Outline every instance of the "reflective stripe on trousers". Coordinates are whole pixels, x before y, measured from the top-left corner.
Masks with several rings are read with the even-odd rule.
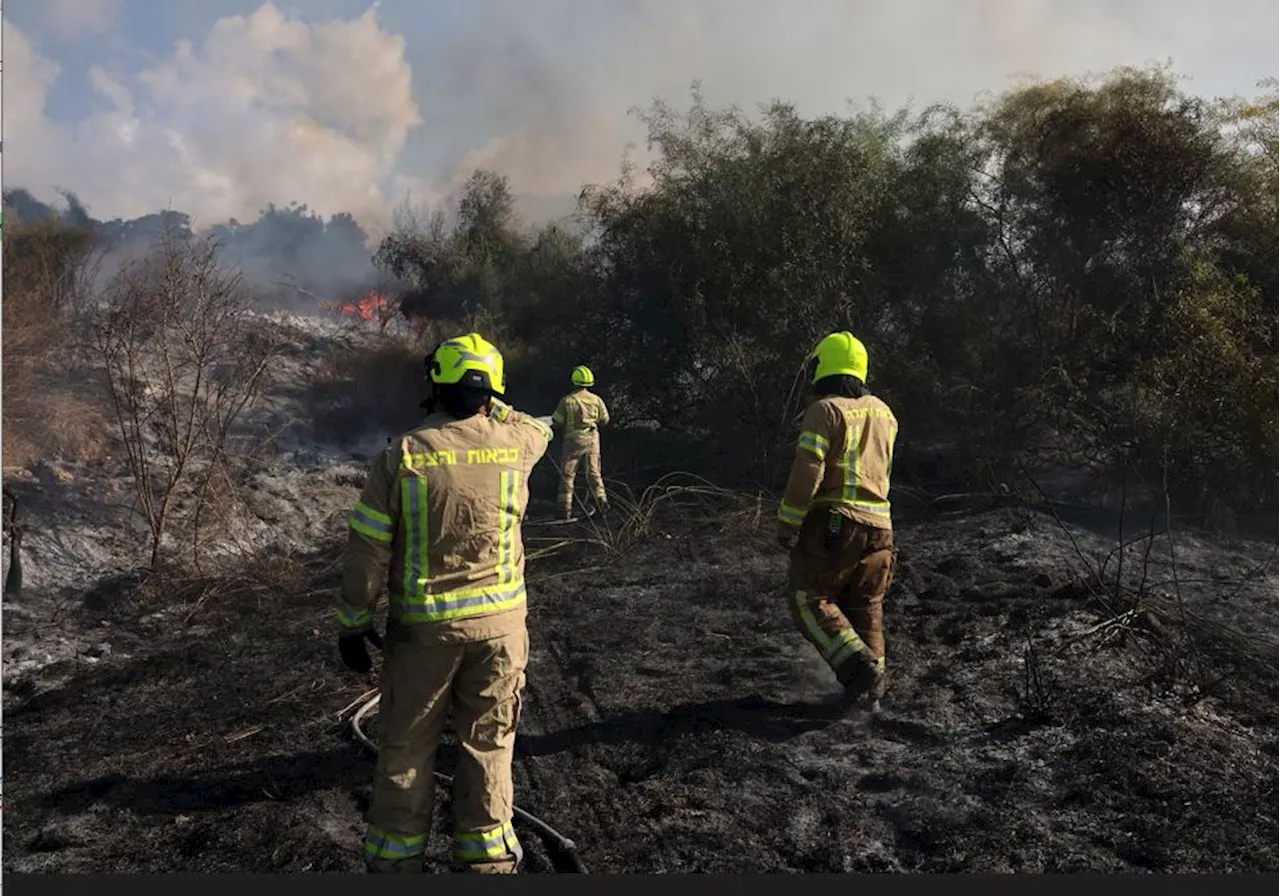
[[[469,864],[496,862],[513,857],[517,865],[522,861],[523,851],[510,820],[497,827],[486,831],[455,833],[453,841],[453,857],[457,862]]]
[[[793,598],[795,608],[804,630],[815,644],[831,669],[839,674],[840,668],[852,657],[860,653],[865,654],[869,652],[866,644],[852,627],[844,628],[834,632],[827,632],[819,622],[813,610],[812,603],[813,597],[805,591],[797,591]]]
[[[404,863],[414,863],[414,870],[418,870],[425,852],[426,834],[412,835],[404,835],[395,833],[373,824],[368,824],[364,840],[364,858],[366,865],[371,871],[387,872],[410,870],[403,867]]]

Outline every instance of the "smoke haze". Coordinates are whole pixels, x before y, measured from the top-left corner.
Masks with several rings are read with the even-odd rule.
[[[644,131],[627,110],[660,96],[681,107],[698,79],[708,100],[750,106],[776,98],[794,101],[805,115],[840,112],[875,95],[890,106],[948,101],[968,106],[982,91],[1003,91],[1025,75],[1074,75],[1171,60],[1176,71],[1193,77],[1188,89],[1203,94],[1245,93],[1276,69],[1278,18],[1275,0],[1129,0],[975,0],[969,3],[851,0],[616,0],[604,4],[579,0],[397,0],[367,5],[344,0],[308,0],[285,6],[229,0],[172,0],[166,34],[158,37],[146,19],[152,0],[12,0],[4,5],[4,175],[7,187],[24,187],[46,202],[61,188],[76,193],[98,220],[136,218],[168,207],[191,215],[199,228],[235,219],[252,222],[268,204],[304,203],[323,218],[349,212],[375,240],[400,202],[447,204],[474,168],[489,167],[508,177],[525,217],[536,220],[567,211],[583,183],[613,180],[629,143],[642,159]]]

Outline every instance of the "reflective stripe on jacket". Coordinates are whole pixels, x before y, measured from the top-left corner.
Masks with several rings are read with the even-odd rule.
[[[371,466],[369,478],[350,517],[346,563],[337,615],[344,628],[358,630],[372,626],[372,612],[384,582],[388,586],[391,620],[412,625],[431,624],[460,636],[479,631],[471,621],[525,609],[524,554],[521,525],[528,499],[528,474],[545,453],[553,434],[546,425],[495,400],[493,411],[461,420],[440,412],[387,446]]]
[[[889,495],[893,456],[898,426],[895,416],[886,403],[871,394],[860,398],[826,397],[812,403],[804,415],[794,461],[778,514],[779,531],[792,532],[801,525],[811,509],[817,506],[833,507],[849,518],[877,528],[892,528]]]
[[[553,423],[561,428],[566,438],[597,432],[599,427],[609,423],[609,414],[604,401],[597,395],[582,387],[567,395],[561,400],[552,416]]]

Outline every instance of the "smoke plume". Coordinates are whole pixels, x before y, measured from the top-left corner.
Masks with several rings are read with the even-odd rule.
[[[146,0],[44,0],[45,25],[5,23],[5,180],[47,199],[56,187],[73,190],[99,218],[131,218],[168,207],[191,214],[200,225],[252,219],[269,203],[301,202],[325,217],[348,211],[374,236],[408,193],[414,202],[447,203],[474,168],[485,165],[507,176],[527,218],[566,211],[583,183],[612,180],[628,143],[643,161],[644,128],[626,112],[659,96],[682,106],[695,79],[710,102],[752,105],[778,98],[796,102],[803,114],[838,113],[875,95],[890,106],[948,101],[967,105],[984,91],[1001,91],[1025,75],[1073,75],[1170,60],[1200,94],[1242,93],[1274,71],[1278,22],[1275,0],[1130,0],[983,0],[962,4],[852,0],[617,0],[605,4],[569,0],[452,0],[386,3],[330,19],[312,12],[318,5],[262,5],[246,13],[229,14],[165,47],[133,47],[141,36],[119,32],[109,41],[85,41]],[[99,52],[82,83],[73,83],[53,60],[73,38]],[[70,123],[50,116],[54,88],[88,90],[94,109]],[[227,0],[200,0],[205,16]]]

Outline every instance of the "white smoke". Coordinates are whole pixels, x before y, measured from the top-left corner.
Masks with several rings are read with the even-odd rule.
[[[1197,0],[979,0],[968,2],[849,0],[635,0],[593,3],[570,0],[474,0],[486,13],[447,47],[415,94],[425,116],[449,146],[447,173],[457,181],[481,164],[509,175],[515,192],[535,196],[576,193],[583,183],[613,180],[627,142],[637,143],[634,158],[645,156],[644,131],[626,112],[660,97],[683,110],[695,80],[710,103],[737,103],[748,111],[775,98],[794,102],[805,115],[840,114],[877,96],[889,107],[945,101],[967,106],[986,91],[1006,91],[1026,76],[1054,77],[1106,72],[1118,66],[1174,63],[1175,71],[1196,77],[1187,88],[1208,93],[1246,91],[1275,69],[1278,20],[1275,0],[1226,0],[1209,6]]]
[[[959,4],[928,0],[610,0],[472,0],[462,5],[397,0],[353,18],[317,21],[266,3],[250,14],[225,16],[193,42],[182,41],[142,72],[100,67],[88,77],[99,107],[72,127],[56,127],[45,116],[45,100],[59,72],[20,32],[5,22],[5,180],[47,198],[57,186],[80,194],[97,217],[129,217],[171,206],[211,223],[230,217],[250,220],[265,203],[303,202],[324,215],[348,210],[374,231],[409,191],[416,203],[450,197],[477,165],[504,173],[527,206],[575,195],[584,183],[613,180],[628,142],[644,157],[644,130],[626,111],[660,96],[682,108],[696,79],[712,103],[735,102],[747,108],[777,98],[796,102],[804,114],[838,113],[875,95],[891,106],[949,101],[968,106],[982,91],[1003,91],[1023,75],[1054,77],[1171,61],[1175,71],[1195,77],[1187,89],[1206,94],[1244,92],[1275,70],[1278,20],[1276,0],[977,0]],[[68,36],[76,29],[67,9],[97,9],[83,28],[102,28],[117,0],[40,0]]]

